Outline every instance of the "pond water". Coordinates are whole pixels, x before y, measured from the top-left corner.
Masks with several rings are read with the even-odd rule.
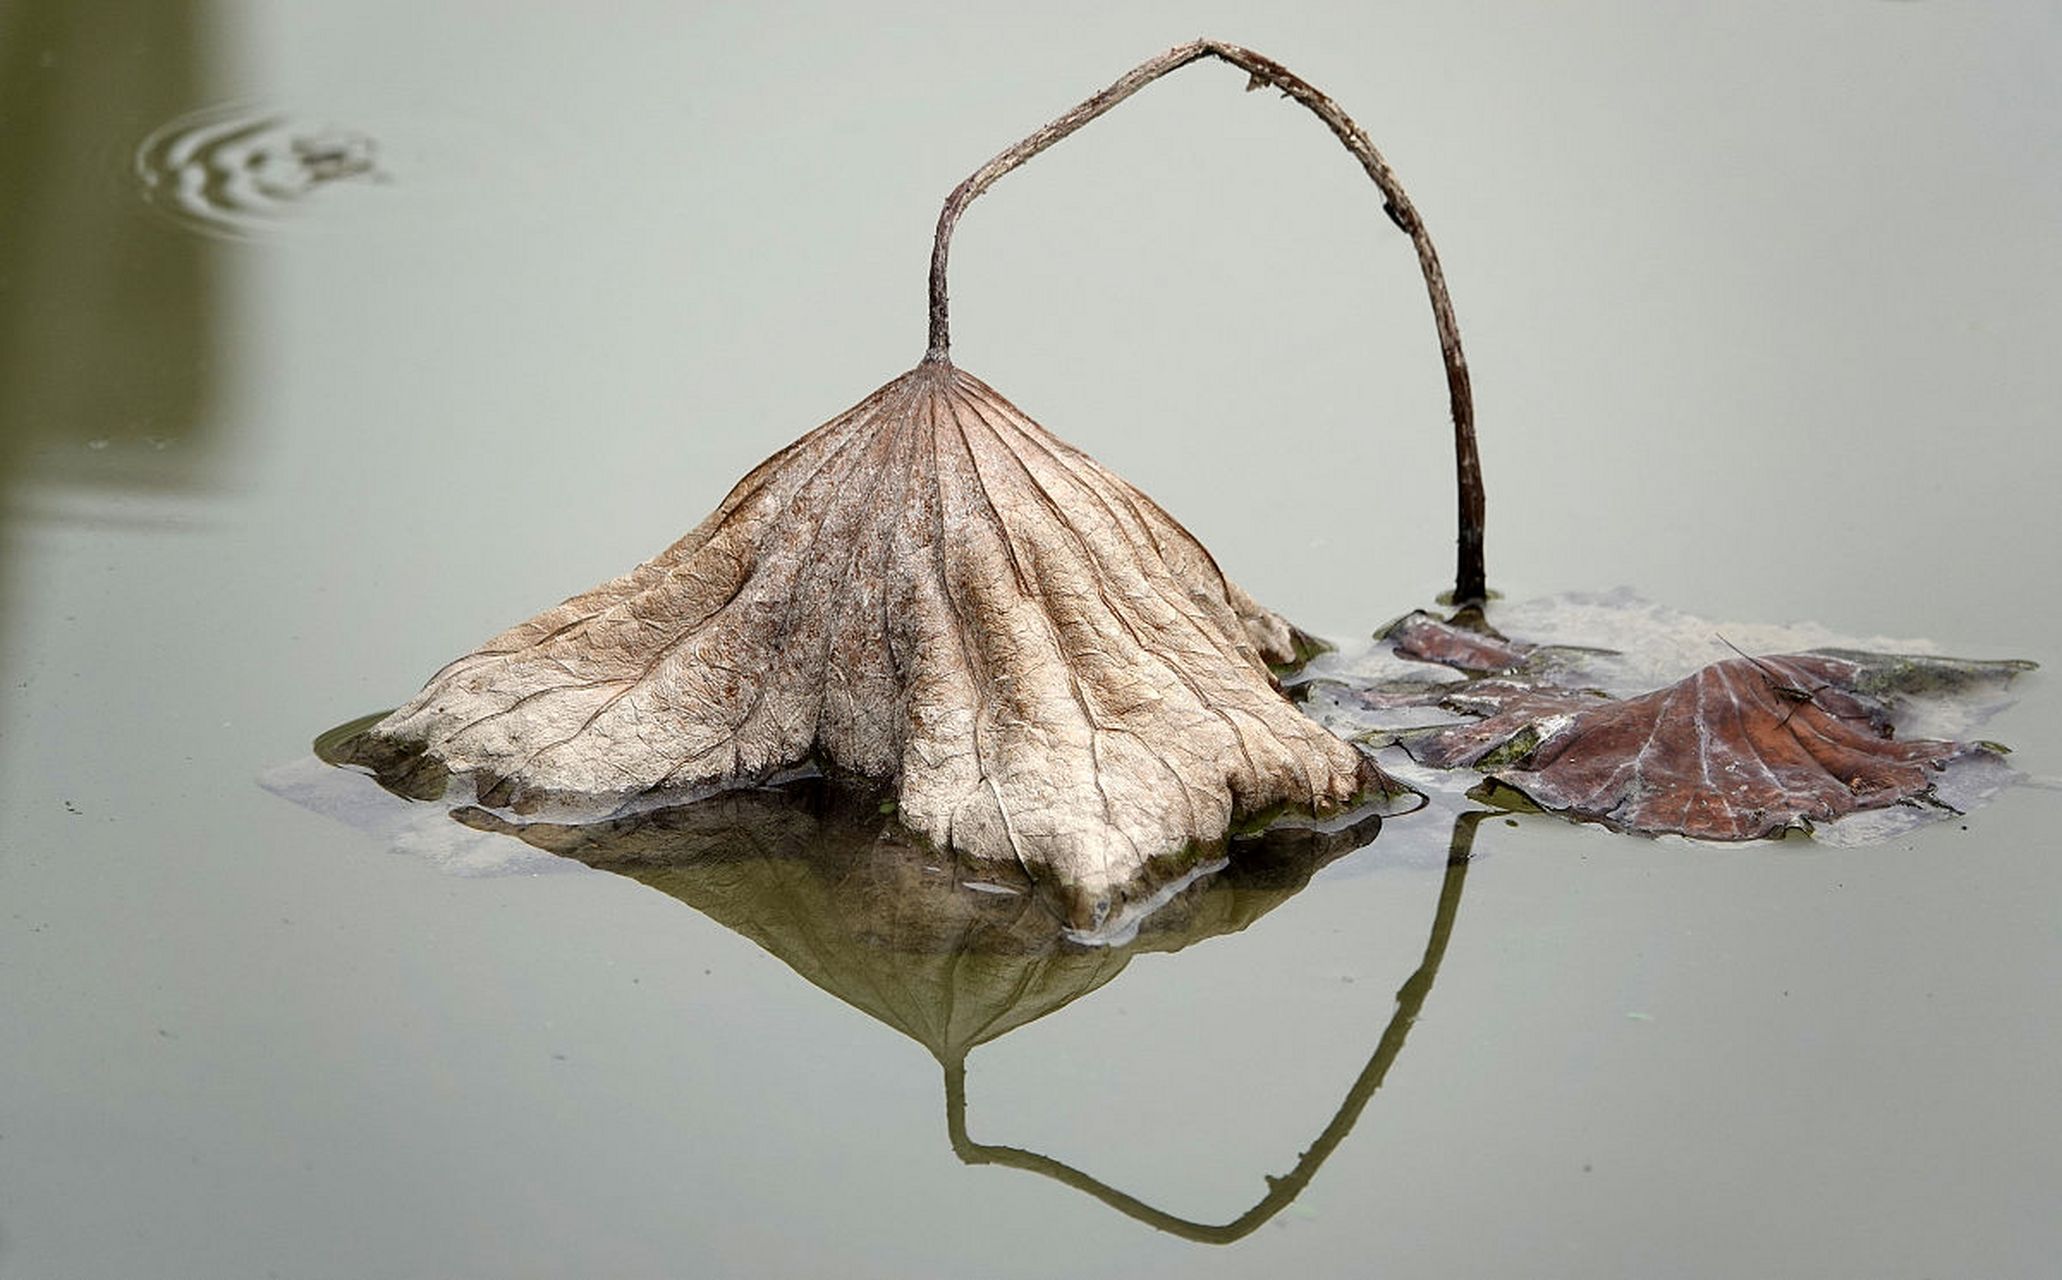
[[[2049,1275],[2062,1248],[2062,861],[2053,857],[2062,739],[2052,675],[2030,677],[1991,728],[2031,779],[1979,811],[1872,847],[1692,847],[1526,817],[1482,821],[1464,872],[1446,866],[1447,831],[1395,819],[1372,844],[1257,856],[1124,950],[996,958],[895,947],[818,881],[609,875],[482,833],[526,858],[451,860],[265,788],[330,725],[387,705],[501,626],[632,565],[699,520],[750,465],[909,366],[923,351],[923,270],[938,200],[980,161],[1148,54],[1207,29],[1279,57],[1355,113],[1402,174],[1445,255],[1478,392],[1490,489],[1490,580],[1510,597],[1623,584],[1703,615],[1932,639],[1948,652],[2062,662],[2056,405],[2062,404],[2062,18],[2051,4],[1610,5],[1090,7],[546,6],[13,0],[0,11],[0,1265],[4,1276]],[[1427,601],[1451,574],[1442,381],[1412,259],[1358,172],[1309,118],[1208,65],[1166,81],[996,188],[955,239],[955,357],[1162,502],[1257,596],[1317,632],[1350,638]]]

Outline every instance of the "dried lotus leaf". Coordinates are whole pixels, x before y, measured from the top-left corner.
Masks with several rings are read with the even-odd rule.
[[[1076,894],[1082,917],[1100,918],[1128,885],[1223,838],[1234,824],[1282,807],[1329,814],[1386,780],[1358,751],[1304,716],[1279,693],[1268,666],[1296,660],[1299,633],[1226,580],[1207,551],[1150,499],[1028,418],[981,381],[943,361],[927,361],[754,469],[700,527],[641,567],[511,628],[437,673],[419,695],[365,732],[351,754],[389,777],[444,774],[472,779],[484,804],[530,813],[568,804],[585,810],[763,780],[807,764],[894,784],[900,820],[932,841],[975,858],[1011,860]]]

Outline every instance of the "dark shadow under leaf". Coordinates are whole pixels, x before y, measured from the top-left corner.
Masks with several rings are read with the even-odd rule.
[[[700,802],[585,824],[519,823],[471,806],[452,815],[469,827],[512,835],[537,848],[648,884],[750,938],[812,982],[943,1054],[963,1050],[1058,1008],[1113,977],[1137,951],[1174,951],[1207,937],[1238,931],[1301,889],[1317,869],[1375,839],[1383,820],[1371,812],[1338,829],[1280,826],[1233,840],[1206,872],[1168,877],[1138,911],[1091,935],[1070,926],[1065,905],[1044,901],[1045,886],[1019,870],[939,850],[903,827],[875,793],[813,778],[774,787],[723,792]]]

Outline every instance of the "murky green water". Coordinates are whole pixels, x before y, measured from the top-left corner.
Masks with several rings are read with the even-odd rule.
[[[2051,1275],[2061,1245],[2062,863],[2053,854],[2062,743],[2051,675],[1991,726],[2037,783],[1884,847],[1696,849],[1527,818],[1483,823],[1465,877],[1444,866],[1445,834],[1395,822],[1367,848],[1258,860],[1121,953],[944,952],[855,923],[835,882],[592,873],[476,875],[259,787],[324,727],[381,706],[502,625],[631,565],[698,520],[742,471],[922,354],[922,270],[938,199],[977,162],[1147,53],[1208,29],[1277,55],[1352,110],[1388,152],[1440,240],[1475,369],[1491,495],[1490,577],[1510,595],[1623,583],[1708,614],[1933,638],[1951,651],[2062,662],[2054,413],[2062,400],[2062,25],[2051,7],[1902,4],[1408,8],[788,9],[12,2],[0,7],[0,1266],[5,1276],[1022,1275]],[[1221,68],[1193,68],[998,186],[955,241],[955,355],[1048,426],[1094,452],[1185,520],[1253,592],[1315,630],[1350,636],[1423,602],[1449,571],[1442,383],[1409,252],[1330,138]],[[819,901],[806,926],[767,924],[766,894]]]

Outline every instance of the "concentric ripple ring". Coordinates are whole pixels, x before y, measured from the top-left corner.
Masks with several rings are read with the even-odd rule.
[[[321,187],[344,180],[380,180],[375,140],[365,135],[340,129],[304,125],[283,114],[253,109],[247,104],[225,104],[201,109],[165,123],[145,138],[135,151],[133,168],[144,199],[184,225],[207,234],[239,239],[263,235]]]

